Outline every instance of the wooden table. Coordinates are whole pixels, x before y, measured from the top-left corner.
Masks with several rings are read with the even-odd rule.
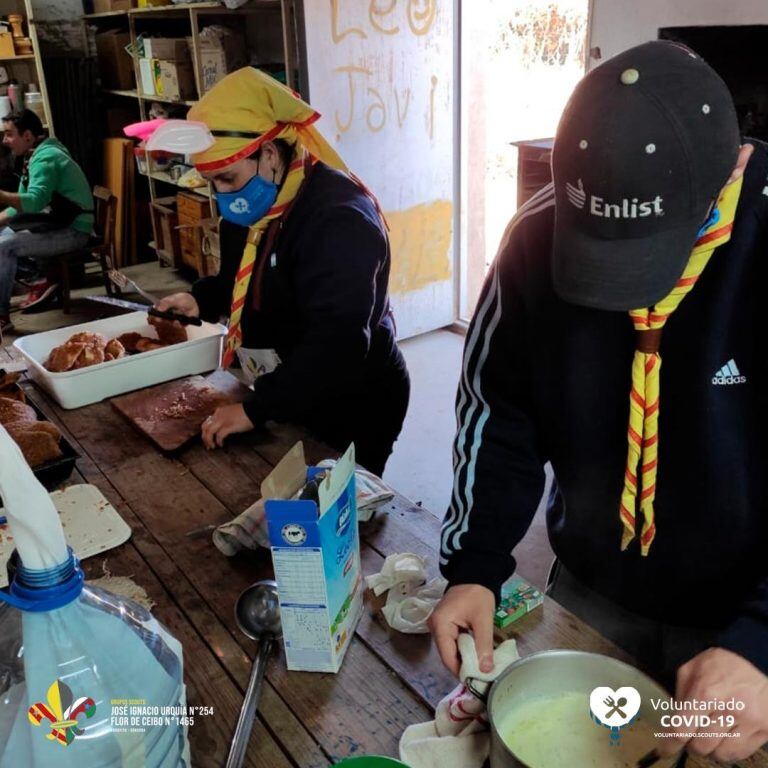
[[[88,577],[100,577],[105,564],[114,576],[131,576],[155,601],[154,613],[182,643],[189,705],[214,707],[215,715],[198,719],[189,732],[194,768],[221,768],[225,761],[256,645],[238,632],[232,609],[239,593],[256,580],[272,575],[269,552],[250,552],[228,559],[213,546],[208,526],[223,523],[255,501],[261,481],[297,439],[303,439],[309,462],[327,457],[329,451],[294,427],[282,426],[233,439],[225,449],[207,452],[198,441],[171,458],[132,429],[106,402],[71,411],[61,409],[27,382],[27,395],[55,422],[81,454],[73,481],[97,485],[133,529],[132,539],[120,547],[83,563]],[[371,596],[339,674],[287,673],[281,648],[267,672],[257,723],[250,741],[246,765],[261,768],[324,768],[344,757],[359,754],[397,755],[398,740],[407,725],[432,719],[434,706],[456,683],[441,664],[429,636],[402,635],[388,628]],[[378,572],[386,555],[406,550],[427,556],[435,569],[439,522],[434,516],[400,496],[381,506],[371,522],[360,525],[363,573]],[[521,655],[552,648],[571,648],[624,656],[617,648],[549,598],[542,609],[516,623],[514,633]],[[740,765],[768,767],[768,757],[759,756]],[[706,761],[688,762],[692,766],[711,765]]]

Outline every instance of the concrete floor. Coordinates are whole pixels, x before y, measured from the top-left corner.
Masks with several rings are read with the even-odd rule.
[[[384,478],[388,483],[441,519],[448,506],[453,482],[452,463],[452,443],[455,431],[454,402],[461,364],[464,337],[444,329],[403,341],[400,345],[408,364],[412,385],[409,410],[402,432],[387,466]],[[59,307],[33,316],[13,312],[15,331],[4,336],[3,344],[10,344],[18,335],[34,333],[83,322],[114,314],[109,307],[84,300],[83,296],[105,293],[98,275],[89,275],[86,286],[74,290],[72,313],[66,316]],[[521,573],[538,586],[543,586],[553,556],[547,538],[543,510],[540,506],[527,536],[515,551]],[[160,268],[156,262],[127,268],[125,272],[146,290],[160,296],[189,289],[189,281],[175,270]]]
[[[452,446],[456,429],[455,410],[455,396],[459,378],[464,340],[464,336],[445,330],[439,330],[400,342],[400,347],[406,359],[411,378],[411,400],[404,426],[385,471],[384,480],[442,520],[449,503],[453,485]],[[544,510],[542,503],[525,538],[514,551],[520,573],[538,587],[543,588],[554,556],[549,545]],[[549,480],[543,499],[548,494]]]
[[[452,459],[452,442],[456,430],[455,411],[455,397],[461,364],[464,336],[444,330],[439,330],[400,342],[399,346],[406,360],[411,379],[411,396],[407,417],[385,472],[384,479],[414,501],[419,502],[436,516],[442,517],[448,507],[453,482]]]
[[[4,336],[4,344],[10,343],[19,336],[36,333],[85,322],[116,314],[111,309],[103,305],[85,300],[85,296],[94,294],[103,296],[106,292],[99,272],[91,272],[86,275],[83,286],[75,289],[71,292],[72,301],[71,314],[64,314],[59,304],[48,311],[28,315],[12,310],[14,330]],[[146,291],[161,296],[180,291],[188,290],[190,283],[182,274],[173,269],[161,268],[154,262],[125,268],[123,271]],[[123,297],[129,300],[145,301],[138,296],[125,293]]]

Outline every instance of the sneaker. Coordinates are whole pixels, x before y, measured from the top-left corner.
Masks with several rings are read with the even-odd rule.
[[[14,291],[21,291],[28,293],[48,281],[45,277],[37,277],[28,279],[19,276],[18,271],[17,272],[16,279],[14,285]]]
[[[20,308],[29,300],[30,294],[34,293],[47,282],[44,278],[32,281],[21,280],[17,277],[14,286],[10,303],[12,310]]]
[[[30,313],[42,311],[55,301],[58,295],[59,288],[59,284],[45,280],[44,282],[34,287],[30,292],[26,300],[21,305],[21,311],[24,313]]]

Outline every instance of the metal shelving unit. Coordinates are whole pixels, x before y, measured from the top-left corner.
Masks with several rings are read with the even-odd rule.
[[[202,187],[192,188],[183,186],[174,181],[170,175],[163,171],[155,171],[148,173],[137,171],[139,175],[174,186],[183,191],[193,193],[210,200],[210,189],[209,185]]]
[[[17,55],[0,59],[1,63],[9,68],[9,76],[14,77],[21,83],[28,84],[32,82],[36,83],[41,94],[45,117],[43,123],[50,135],[54,135],[54,128],[47,90],[45,77],[32,4],[32,0],[0,0],[0,17],[15,13],[23,14],[28,36],[31,40],[33,52],[31,54]]]
[[[82,17],[86,24],[106,29],[118,22],[129,32],[131,43],[135,46],[140,34],[154,31],[152,26],[165,36],[168,25],[184,23],[187,37],[191,37],[191,56],[197,94],[201,94],[202,72],[200,32],[204,23],[226,23],[227,19],[242,19],[260,14],[280,14],[281,41],[288,87],[297,89],[295,77],[298,67],[295,0],[252,0],[251,4],[242,8],[230,10],[217,2],[203,2],[191,4],[182,4],[89,14]],[[196,103],[196,99],[176,100],[142,93],[139,60],[134,58],[134,69],[137,88],[129,90],[113,90],[105,89],[104,93],[117,97],[136,99],[141,120],[148,120],[148,103],[157,102],[189,107]],[[151,203],[167,194],[158,192],[157,184],[206,197],[210,202],[214,212],[215,204],[210,186],[193,189],[181,187],[166,173],[155,171],[147,173],[137,172],[148,180]],[[162,259],[164,255],[155,247],[158,257]],[[177,33],[169,36],[182,36]]]

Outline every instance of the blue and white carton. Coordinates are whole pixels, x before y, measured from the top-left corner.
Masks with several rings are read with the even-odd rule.
[[[263,483],[265,509],[281,612],[283,639],[288,669],[296,671],[338,672],[363,610],[363,595],[356,502],[354,445],[349,449],[330,471],[306,466],[302,443],[297,443]],[[306,481],[324,470],[328,473],[317,489],[319,501],[294,499]]]

